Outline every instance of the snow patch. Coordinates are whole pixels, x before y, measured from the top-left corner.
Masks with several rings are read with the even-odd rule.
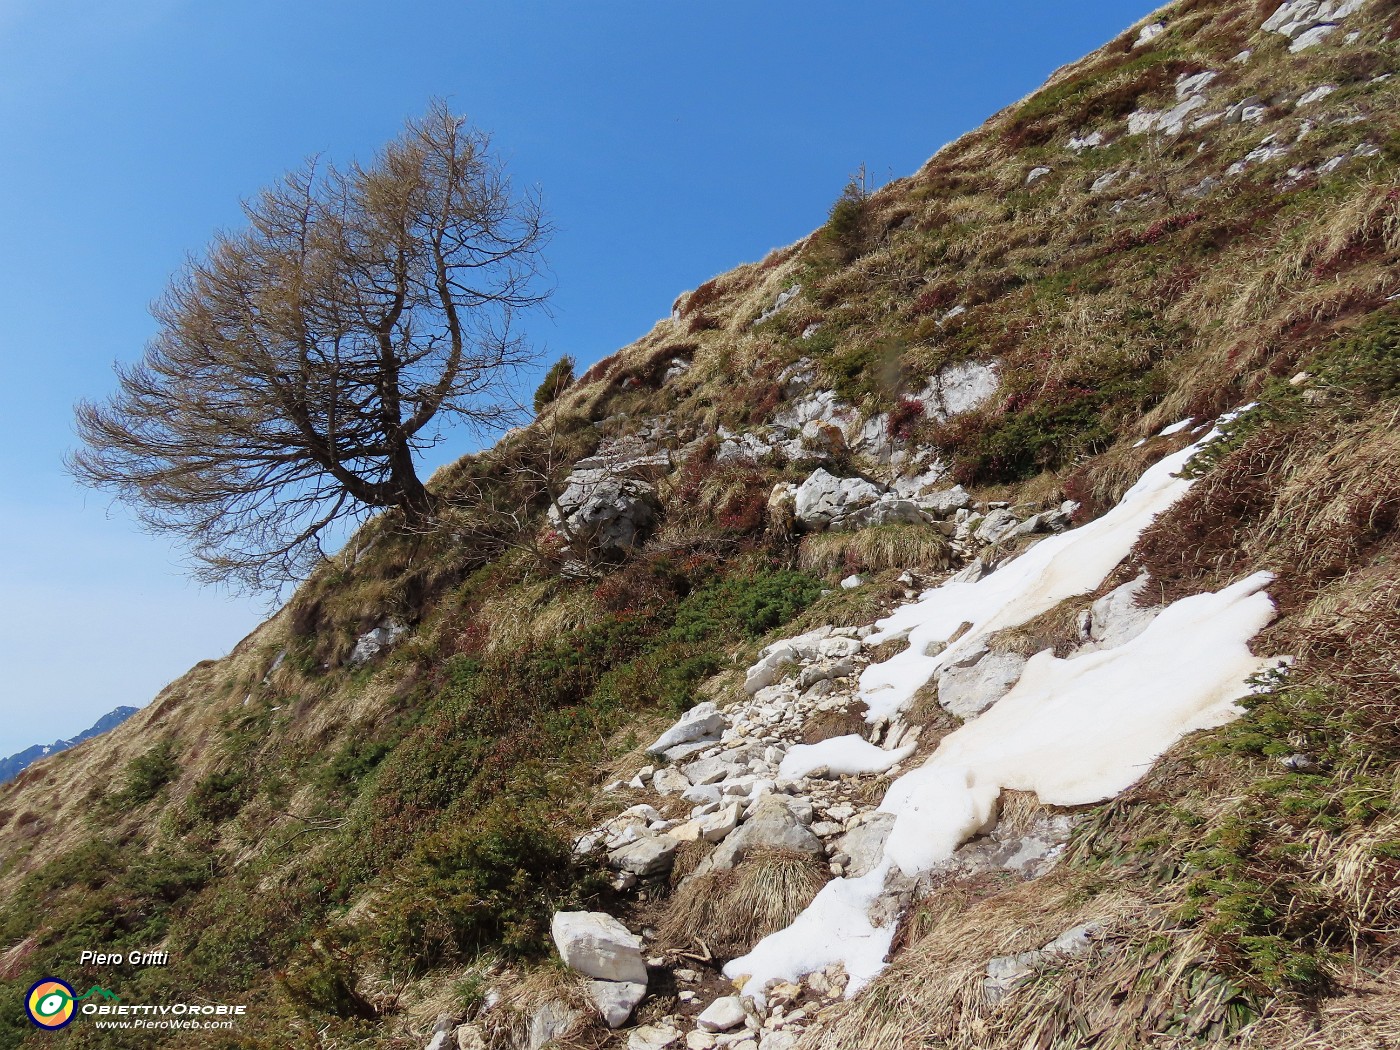
[[[1249,679],[1272,662],[1249,653],[1248,641],[1276,615],[1265,588],[1273,576],[1260,572],[1218,592],[1184,598],[1165,609],[1142,634],[1116,648],[1063,660],[1047,650],[1032,657],[1016,687],[985,714],[946,737],[924,765],[896,780],[879,808],[896,816],[879,865],[860,879],[833,879],[791,926],[764,939],[748,954],[725,966],[726,977],[745,979],[744,994],[761,995],[770,980],[793,980],[839,961],[851,976],[848,998],[879,974],[897,923],[875,924],[870,915],[892,871],[914,878],[951,856],[961,843],[992,826],[1001,790],[1034,791],[1042,802],[1067,807],[1111,799],[1141,778],[1167,749],[1189,732],[1225,724],[1240,712],[1235,702],[1249,694]]]
[[[845,993],[849,999],[882,972],[895,930],[895,923],[876,926],[868,913],[881,894],[892,862],[885,861],[862,877],[854,879],[839,878],[827,883],[814,899],[790,926],[760,941],[751,952],[726,964],[722,972],[733,981],[747,977],[742,994],[761,996],[766,985],[775,980],[797,981],[804,975],[840,962],[849,978]]]
[[[1188,417],[1175,423],[1168,425],[1158,432],[1158,436],[1169,436],[1181,432],[1191,425],[1194,421],[1195,417]]]
[[[1080,528],[1047,538],[1007,565],[975,582],[951,580],[881,621],[866,642],[872,646],[907,634],[909,647],[887,661],[867,667],[860,680],[862,697],[869,707],[868,721],[892,718],[907,707],[916,692],[957,655],[966,653],[995,631],[1023,624],[1067,598],[1094,590],[1127,554],[1149,523],[1183,496],[1193,482],[1175,475],[1215,431],[1151,467],[1109,513]],[[960,630],[964,632],[955,643],[951,641]]]
[[[778,772],[778,779],[797,780],[808,776],[815,770],[825,766],[833,776],[869,774],[883,772],[913,753],[913,746],[887,751],[855,734],[828,739],[812,745],[795,744],[781,762]]]

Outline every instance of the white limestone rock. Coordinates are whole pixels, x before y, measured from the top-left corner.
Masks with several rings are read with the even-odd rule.
[[[1183,100],[1190,96],[1200,94],[1220,75],[1213,71],[1204,71],[1193,75],[1184,74],[1178,78],[1175,87],[1177,100]]]
[[[661,795],[680,794],[687,790],[691,785],[689,779],[679,770],[672,767],[667,767],[657,771],[652,778],[652,788]]]
[[[739,996],[733,995],[720,998],[711,1003],[697,1018],[698,1027],[709,1032],[726,1032],[742,1024],[747,1014]]]
[[[682,1043],[683,1035],[681,1031],[669,1023],[659,1023],[639,1026],[628,1032],[627,1050],[670,1050]]]
[[[1056,964],[1085,954],[1104,933],[1103,924],[1091,922],[1068,930],[1040,949],[990,960],[986,966],[983,992],[988,1002],[996,1003],[1024,982],[1040,968]]]
[[[1321,84],[1301,95],[1296,104],[1299,107],[1310,105],[1325,98],[1336,91],[1336,86],[1329,84]]]
[[[717,849],[704,860],[697,869],[697,874],[730,869],[740,862],[749,851],[762,848],[790,849],[817,855],[821,853],[821,843],[817,836],[798,819],[785,796],[765,794],[756,802],[748,819],[721,842]]]
[[[845,873],[848,878],[860,878],[878,865],[883,855],[884,846],[897,817],[893,814],[876,812],[855,828],[840,835],[834,839],[834,849],[850,857]]]
[[[996,508],[991,510],[981,519],[973,533],[973,537],[982,544],[994,544],[1009,537],[1021,523],[1021,519],[1013,512],[1005,508]]]
[[[1102,193],[1120,179],[1125,173],[1118,171],[1109,171],[1097,177],[1091,185],[1089,191],[1092,195]],[[1114,206],[1115,211],[1119,210],[1122,202]]]
[[[918,501],[920,506],[938,518],[945,518],[959,510],[970,507],[973,501],[971,495],[959,484],[951,488],[921,497]]]
[[[613,1029],[621,1027],[646,995],[647,985],[643,983],[591,980],[585,983],[584,991],[588,998],[592,1001],[608,1028]]]
[[[669,729],[660,736],[647,750],[652,753],[661,753],[680,745],[708,739],[717,739],[728,723],[714,702],[704,702],[690,709]]]
[[[805,634],[776,642],[761,651],[758,661],[748,669],[745,684],[745,692],[751,696],[778,681],[784,666],[802,657],[810,658],[815,655],[817,642],[829,636],[832,630],[829,625]]]
[[[541,1050],[569,1031],[580,1019],[579,1013],[564,1002],[557,1000],[549,1000],[536,1009],[531,1017],[527,1034],[526,1050]]]
[[[639,878],[644,878],[664,874],[670,870],[674,862],[674,854],[679,845],[678,840],[667,833],[644,835],[609,852],[608,861],[609,866],[618,870],[631,873]]]
[[[863,478],[839,478],[819,467],[797,488],[795,512],[797,520],[807,528],[821,530],[859,508],[876,502],[883,492],[880,488]]]
[[[1134,580],[1122,585],[1096,600],[1081,620],[1081,635],[1083,643],[1078,651],[1087,652],[1114,648],[1134,639],[1145,630],[1162,610],[1158,607],[1139,607],[1138,602],[1148,582],[1148,575],[1144,573]]]
[[[392,617],[387,619],[378,627],[360,636],[350,657],[349,662],[352,667],[357,667],[372,660],[382,652],[392,647],[408,632],[408,627],[398,618]]]
[[[646,966],[641,953],[641,940],[629,932],[623,924],[609,914],[598,912],[557,912],[551,924],[552,937],[565,964],[589,977],[601,980],[646,985],[648,979]]]
[[[794,284],[778,294],[773,304],[762,312],[754,322],[755,326],[763,323],[770,319],[789,305],[801,292],[801,284]]]
[[[1027,661],[1024,657],[1013,653],[988,653],[970,666],[954,666],[946,668],[938,675],[938,701],[941,707],[958,717],[968,719],[976,716],[1007,694],[1019,679]]]
[[[739,823],[740,807],[737,802],[717,809],[713,812],[699,816],[675,828],[668,834],[681,841],[704,841],[712,843],[722,841]]]
[[[1153,22],[1143,27],[1133,45],[1134,49],[1144,46],[1154,40],[1166,30],[1165,24],[1161,22]]]
[[[1262,25],[1263,30],[1280,34],[1290,39],[1289,51],[1295,53],[1318,45],[1339,28],[1343,20],[1363,7],[1367,0],[1287,0]]]
[[[938,421],[943,422],[982,406],[994,395],[1000,383],[999,367],[996,361],[985,362],[965,361],[946,366],[919,392],[917,399],[924,403],[926,413]]]
[[[572,473],[564,491],[549,511],[549,520],[571,538],[603,551],[630,549],[639,543],[656,519],[657,502],[654,487],[641,479],[616,476],[604,469],[588,469]]]

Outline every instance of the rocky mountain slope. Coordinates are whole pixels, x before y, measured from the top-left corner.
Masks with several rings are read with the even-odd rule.
[[[0,760],[0,784],[9,781],[34,762],[42,758],[65,750],[114,728],[137,711],[135,707],[121,706],[103,716],[89,728],[68,739],[61,739],[46,745],[35,745]]]
[[[0,792],[0,1045],[37,1045],[19,1002],[40,976],[114,989],[127,1002],[246,1002],[233,1031],[141,1034],[141,1046],[654,1047],[1368,1047],[1396,1040],[1400,895],[1399,744],[1400,274],[1399,7],[1383,0],[1181,0],[1050,79],[1046,86],[874,194],[852,185],[811,237],[685,292],[646,336],[589,369],[523,429],[432,479],[451,507],[431,534],[407,536],[376,519],[225,660],[199,665],[113,733],[34,765]],[[79,967],[80,950],[168,950],[167,967]],[[65,1037],[80,1047],[136,1045],[79,1018]]]

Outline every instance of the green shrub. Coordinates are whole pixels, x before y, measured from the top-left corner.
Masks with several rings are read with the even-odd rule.
[[[830,210],[828,220],[821,233],[821,242],[831,260],[840,265],[849,265],[872,248],[873,230],[869,193],[862,178],[852,178]]]
[[[277,983],[303,1015],[311,1011],[327,1013],[344,1018],[374,1019],[378,1011],[359,989],[361,979],[354,956],[332,938],[324,936],[300,948],[289,961],[286,969],[276,973]]]
[[[752,575],[731,577],[697,590],[679,605],[668,638],[678,641],[695,642],[720,640],[731,637],[754,640],[795,617],[820,596],[823,586],[820,580],[805,573],[786,570],[769,570]]]
[[[1342,388],[1368,400],[1375,400],[1400,396],[1400,319],[1393,312],[1370,319],[1350,336],[1336,340],[1320,354],[1314,365],[1317,377],[1328,386]]]
[[[469,826],[450,829],[430,838],[416,851],[407,887],[397,887],[386,914],[379,922],[375,934],[387,959],[418,971],[455,958],[469,958],[488,949],[517,959],[538,956],[547,950],[549,922],[554,911],[594,900],[607,881],[591,863],[577,863],[569,841],[533,814],[509,810],[504,806],[481,816]]]
[[[890,339],[869,343],[851,345],[833,354],[822,363],[838,396],[847,403],[859,404],[868,396],[892,403],[902,375],[902,359],[907,347],[903,340]]]
[[[250,797],[251,787],[245,771],[236,768],[210,773],[196,783],[189,796],[187,804],[194,819],[215,822],[227,821],[236,815]]]
[[[112,800],[118,807],[137,806],[147,803],[156,798],[167,784],[178,775],[180,767],[170,742],[164,741],[133,760],[126,767],[124,787]]]
[[[387,740],[372,739],[359,735],[354,735],[341,746],[318,774],[317,783],[327,793],[354,793],[363,779],[373,772],[393,749],[393,744]]]
[[[571,356],[566,355],[562,357],[550,368],[534,395],[533,402],[534,409],[537,413],[556,400],[575,382],[575,362]]]

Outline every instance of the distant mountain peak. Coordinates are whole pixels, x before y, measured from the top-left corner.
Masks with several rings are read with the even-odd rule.
[[[0,784],[11,781],[34,762],[49,755],[64,751],[116,727],[136,712],[138,708],[127,706],[119,706],[98,719],[91,727],[69,739],[60,739],[50,744],[33,746],[0,760]]]

